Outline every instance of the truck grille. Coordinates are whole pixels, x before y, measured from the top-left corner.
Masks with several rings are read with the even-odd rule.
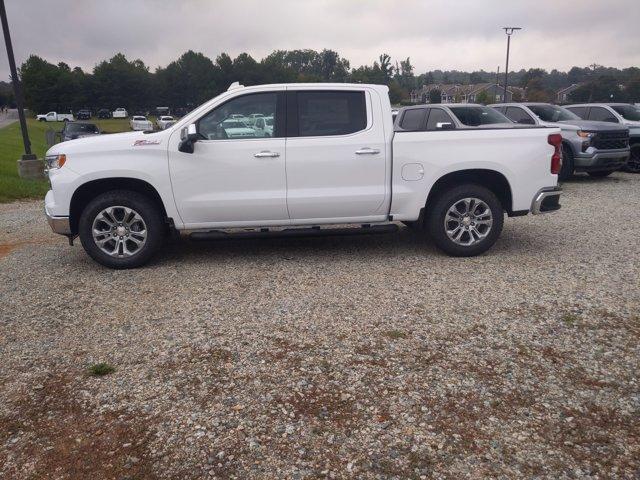
[[[599,150],[623,149],[629,146],[629,132],[598,132],[592,140],[591,145]]]

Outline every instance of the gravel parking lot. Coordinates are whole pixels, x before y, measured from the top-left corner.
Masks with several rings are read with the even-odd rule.
[[[49,232],[40,202],[0,204],[0,477],[10,479],[45,478],[143,479],[256,478],[637,478],[640,474],[640,208],[640,175],[617,173],[600,181],[582,175],[566,185],[562,211],[552,215],[507,219],[501,240],[486,256],[467,259],[447,258],[407,229],[386,236],[175,243],[149,267],[132,271],[110,271],[92,262],[80,248]],[[92,376],[87,369],[97,362],[108,362],[116,371],[104,376]]]

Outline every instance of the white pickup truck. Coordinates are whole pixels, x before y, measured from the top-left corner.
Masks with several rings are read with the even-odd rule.
[[[37,120],[44,122],[44,121],[49,122],[70,121],[74,121],[74,117],[72,113],[65,114],[54,112],[49,112],[45,114],[40,114],[36,116]]]
[[[400,111],[394,130],[387,86],[355,84],[288,84],[245,87],[235,84],[224,93],[195,109],[167,130],[106,135],[56,144],[45,154],[51,187],[45,198],[45,212],[52,230],[73,239],[78,235],[85,250],[97,262],[116,269],[141,266],[158,251],[169,231],[190,232],[192,238],[215,238],[253,229],[257,235],[345,233],[360,229],[364,232],[397,230],[399,221],[429,235],[438,247],[453,256],[470,256],[482,253],[493,245],[502,231],[504,215],[517,216],[560,209],[557,175],[561,165],[561,137],[559,128],[464,128],[453,122],[442,108],[427,106]],[[273,119],[273,134],[236,135],[225,126],[256,114]],[[336,231],[329,226],[343,225]]]

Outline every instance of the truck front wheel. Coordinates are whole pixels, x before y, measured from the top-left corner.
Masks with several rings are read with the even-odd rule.
[[[116,190],[103,193],[90,201],[81,214],[79,224],[79,235],[83,248],[97,262],[110,268],[119,269],[136,268],[146,263],[158,250],[162,244],[164,233],[162,216],[156,204],[147,197],[135,191]]]
[[[487,251],[497,240],[502,230],[504,218],[504,209],[495,194],[488,189],[479,185],[471,184],[466,184],[445,190],[435,200],[432,205],[428,207],[425,225],[429,235],[436,245],[447,254],[453,256],[475,256]]]

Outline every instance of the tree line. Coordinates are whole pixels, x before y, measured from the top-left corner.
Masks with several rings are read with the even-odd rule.
[[[189,50],[165,67],[159,67],[152,71],[141,59],[129,60],[121,53],[98,63],[90,73],[78,67],[72,68],[66,63],[53,64],[33,54],[21,65],[19,72],[23,85],[26,106],[33,112],[57,111],[64,112],[87,108],[91,109],[124,107],[131,111],[151,110],[157,106],[192,108],[224,91],[234,80],[246,85],[270,83],[307,82],[351,82],[389,85],[391,102],[395,104],[409,103],[409,92],[426,84],[454,84],[499,83],[504,80],[494,72],[478,71],[471,72],[436,70],[417,75],[409,58],[394,63],[389,55],[383,53],[370,65],[351,68],[350,62],[334,51],[326,49],[320,50],[276,50],[259,61],[245,52],[233,58],[224,52],[213,60],[203,54]],[[590,67],[573,67],[567,72],[534,68],[509,73],[509,84],[523,87],[529,101],[553,101],[557,90],[575,83],[583,85],[572,94],[573,101],[640,101],[640,69],[636,67],[622,69],[594,66]],[[4,82],[0,82],[0,104],[12,104],[13,100],[10,90],[2,88]]]

